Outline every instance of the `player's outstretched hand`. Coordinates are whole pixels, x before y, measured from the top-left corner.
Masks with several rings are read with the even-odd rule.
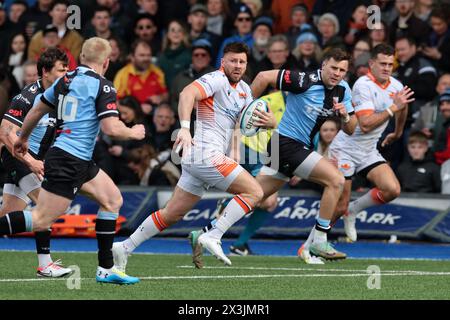
[[[277,122],[275,117],[272,111],[269,108],[269,112],[257,110],[254,111],[254,113],[257,117],[255,122],[254,120],[254,125],[260,127],[268,129],[275,129],[277,126]]]
[[[131,128],[132,132],[132,135],[133,139],[137,140],[141,140],[144,139],[145,135],[145,129],[144,125],[140,124],[136,124]]]
[[[13,156],[19,158],[23,158],[27,152],[28,150],[28,141],[23,139],[19,136],[19,137],[16,141],[13,146]]]
[[[178,132],[176,140],[173,147],[176,153],[179,153],[182,149],[185,151],[189,150],[189,149],[193,143],[192,137],[189,129],[185,128],[181,128]]]
[[[403,89],[395,93],[393,97],[393,101],[395,105],[396,105],[398,109],[392,109],[393,113],[401,110],[405,108],[407,105],[415,100],[416,99],[411,97],[414,95],[414,91],[413,91],[407,86],[406,85]]]

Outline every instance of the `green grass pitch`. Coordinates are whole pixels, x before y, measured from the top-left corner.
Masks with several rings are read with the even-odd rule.
[[[141,277],[141,283],[131,286],[123,286],[95,283],[96,253],[73,253],[61,252],[53,253],[53,258],[62,258],[66,266],[77,265],[80,269],[80,282],[76,279],[38,279],[35,274],[36,254],[31,252],[16,252],[0,251],[0,300],[17,299],[82,299],[87,300],[108,299],[197,300],[266,300],[351,299],[450,299],[450,261],[398,260],[358,260],[352,259],[336,262],[329,262],[324,265],[306,265],[294,257],[270,257],[266,256],[232,257],[233,267],[226,267],[210,255],[205,257],[205,268],[200,270],[194,269],[189,255],[151,255],[135,254],[130,257],[127,272],[131,275]],[[381,277],[367,271],[368,266],[379,266]],[[367,285],[380,288],[369,289]],[[79,285],[79,289],[68,289]]]

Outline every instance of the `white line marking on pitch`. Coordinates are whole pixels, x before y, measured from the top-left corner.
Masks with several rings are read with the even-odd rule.
[[[218,269],[241,270],[254,270],[265,271],[263,270],[272,271],[306,271],[329,272],[367,272],[367,269],[334,269],[312,268],[297,268],[275,267],[229,267],[225,266],[221,267],[210,266],[206,266],[202,269]],[[381,273],[412,273],[410,274],[429,272],[426,271],[402,270],[381,270]],[[176,268],[189,269],[194,269],[194,266],[186,265],[178,266]],[[447,273],[450,274],[450,272]]]
[[[229,279],[240,279],[263,278],[295,278],[330,277],[366,277],[375,274],[361,273],[352,273],[348,274],[283,274],[251,275],[227,275],[195,276],[164,276],[142,277],[138,277],[142,280],[183,280],[206,279],[212,280]],[[381,273],[380,276],[450,276],[450,272],[435,272],[406,271],[406,272]],[[40,279],[33,278],[29,279],[0,279],[0,282],[28,282],[51,281],[64,281],[69,279],[64,278],[50,279]],[[82,278],[79,280],[94,280],[94,278]]]

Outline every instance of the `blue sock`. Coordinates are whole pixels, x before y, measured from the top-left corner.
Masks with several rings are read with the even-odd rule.
[[[249,240],[257,231],[264,223],[266,219],[270,213],[268,211],[258,208],[256,208],[249,218],[246,226],[244,230],[240,235],[238,239],[234,242],[233,246],[241,246],[247,243]]]

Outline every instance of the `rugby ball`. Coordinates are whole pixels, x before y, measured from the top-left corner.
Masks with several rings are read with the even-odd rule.
[[[254,114],[255,110],[263,111],[268,112],[268,106],[267,102],[261,99],[256,99],[247,106],[242,110],[240,122],[240,130],[243,135],[248,137],[255,135],[259,131],[260,127],[254,126],[253,122],[257,120],[258,118],[256,114]]]

